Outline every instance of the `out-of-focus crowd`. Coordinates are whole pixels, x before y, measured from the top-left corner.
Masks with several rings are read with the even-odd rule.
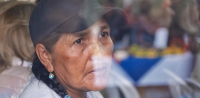
[[[139,94],[141,98],[200,98],[200,56],[199,52],[200,38],[200,30],[199,32],[200,25],[199,16],[200,8],[199,10],[200,0],[98,0],[102,6],[111,7],[120,7],[127,13],[122,15],[122,14],[113,11],[105,16],[107,18],[111,28],[111,35],[114,45],[114,53],[113,57],[115,64],[114,68],[111,69],[111,79],[106,90],[102,91],[102,94],[107,98],[139,98]],[[16,98],[20,94],[27,83],[31,73],[31,64],[34,54],[34,47],[31,41],[29,30],[29,18],[35,6],[38,1],[30,0],[0,0],[0,98]],[[114,26],[126,23],[126,26],[118,28]],[[115,88],[111,86],[115,82]],[[122,82],[118,79],[124,80]],[[132,86],[130,87],[124,87],[126,86]]]
[[[115,24],[121,24],[126,21],[128,21],[127,27],[117,28],[111,31],[111,36],[113,39],[115,46],[114,53],[114,57],[115,61],[119,63],[120,67],[133,79],[138,90],[142,98],[199,98],[199,81],[200,77],[199,68],[200,64],[199,59],[199,44],[200,46],[199,40],[200,36],[199,27],[200,10],[199,8],[200,0],[101,0],[101,3],[106,6],[117,6],[122,8],[128,14],[120,16],[115,13],[110,14],[110,19],[118,20]]]

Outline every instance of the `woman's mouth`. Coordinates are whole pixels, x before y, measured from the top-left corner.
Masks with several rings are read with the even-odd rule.
[[[111,65],[111,61],[110,57],[104,56],[94,56],[92,59],[91,65],[92,67],[88,73],[86,74],[94,74],[96,76],[103,75],[107,74]]]
[[[98,72],[106,70],[106,67],[102,67],[102,68],[95,69],[89,72],[89,73],[94,72]]]
[[[107,68],[106,66],[99,68],[95,68],[88,73],[89,74],[93,73],[93,74],[97,75],[100,74],[104,74],[106,72]]]

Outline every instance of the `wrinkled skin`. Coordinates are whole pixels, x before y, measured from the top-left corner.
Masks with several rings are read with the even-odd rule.
[[[108,24],[102,19],[101,19],[87,29],[86,30],[74,33],[69,33],[63,34],[56,44],[55,45],[51,54],[52,60],[53,71],[55,72],[57,79],[66,89],[70,96],[74,98],[82,98],[86,97],[86,92],[89,91],[95,90],[100,90],[104,89],[107,83],[108,76],[111,64],[111,59],[113,48],[113,43],[110,37],[110,29]]]

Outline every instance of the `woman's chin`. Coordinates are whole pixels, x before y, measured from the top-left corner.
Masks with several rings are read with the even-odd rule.
[[[107,85],[107,81],[97,81],[93,84],[91,85],[93,85],[91,89],[93,91],[99,91],[105,89]]]
[[[87,82],[87,88],[86,86],[87,91],[99,91],[105,89],[106,85],[107,87],[108,78],[106,75],[103,79],[103,76],[102,78],[98,77],[100,78],[95,77],[97,78],[93,78],[87,81],[86,84]]]

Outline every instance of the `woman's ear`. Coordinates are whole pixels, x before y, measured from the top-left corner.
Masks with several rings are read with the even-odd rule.
[[[35,49],[39,59],[40,59],[41,63],[45,66],[48,72],[53,72],[54,70],[52,63],[52,59],[51,55],[46,49],[44,46],[45,45],[39,44],[37,44],[36,47],[36,49]]]

